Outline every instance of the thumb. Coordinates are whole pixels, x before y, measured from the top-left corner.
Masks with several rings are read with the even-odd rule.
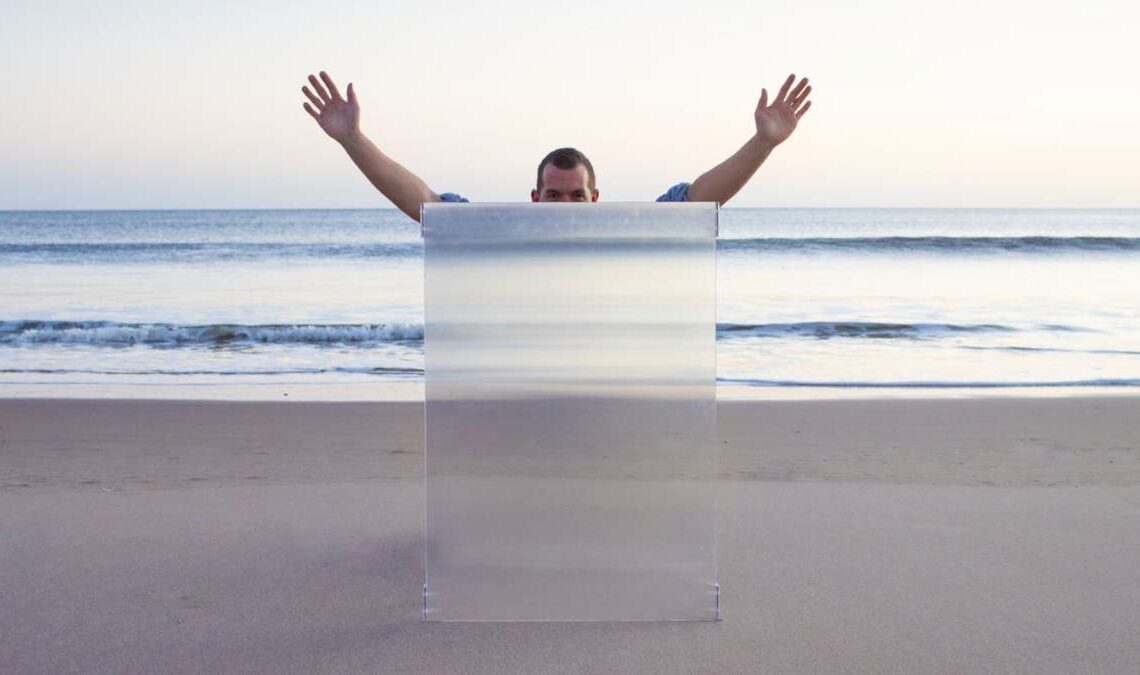
[[[765,107],[767,104],[767,93],[766,88],[763,88],[759,102],[757,107]]]

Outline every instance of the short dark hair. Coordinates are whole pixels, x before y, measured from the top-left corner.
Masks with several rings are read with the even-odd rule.
[[[543,172],[546,165],[551,164],[560,169],[567,170],[573,169],[580,165],[585,166],[588,176],[588,188],[593,191],[596,186],[596,179],[593,167],[589,159],[580,151],[571,147],[564,147],[552,151],[545,156],[539,164],[537,171],[536,188],[541,192]]]

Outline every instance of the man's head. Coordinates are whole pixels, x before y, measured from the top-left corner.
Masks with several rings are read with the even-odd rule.
[[[595,184],[595,174],[589,159],[579,151],[573,148],[560,148],[551,152],[540,162],[537,172],[536,189],[531,192],[532,202],[548,202],[569,201],[596,202],[600,196]]]

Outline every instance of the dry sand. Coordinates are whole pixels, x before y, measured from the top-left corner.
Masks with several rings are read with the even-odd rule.
[[[421,405],[405,403],[226,403],[143,401],[0,400],[0,672],[761,672],[786,673],[875,672],[1138,672],[1140,661],[1140,398],[1080,398],[753,402],[721,404],[719,556],[723,619],[720,623],[439,624],[421,622],[423,473]]]

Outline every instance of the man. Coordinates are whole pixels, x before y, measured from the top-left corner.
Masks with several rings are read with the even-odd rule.
[[[352,82],[347,87],[347,98],[343,98],[330,76],[322,70],[319,78],[309,74],[309,86],[303,86],[302,91],[309,101],[302,106],[329,136],[341,144],[353,161],[371,183],[405,214],[418,221],[423,202],[468,201],[452,193],[437,194],[418,177],[384,154],[359,128],[360,109]],[[690,183],[676,184],[657,201],[713,201],[724,204],[744,186],[776,146],[788,138],[811,105],[808,97],[812,90],[805,77],[796,84],[794,75],[789,75],[771,104],[764,88],[754,114],[756,132],[737,152]],[[539,164],[535,189],[530,192],[532,202],[566,201],[597,202],[599,195],[592,165],[583,154],[572,148],[561,148],[550,153]]]

